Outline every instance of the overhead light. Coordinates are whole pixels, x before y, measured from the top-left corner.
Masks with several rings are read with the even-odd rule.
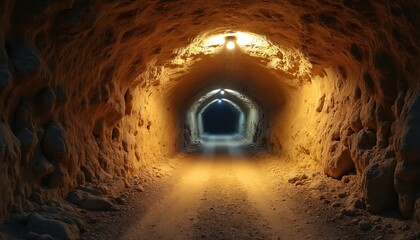
[[[224,95],[225,91],[223,89],[220,91],[221,95]]]
[[[227,41],[226,46],[227,49],[232,50],[234,49],[236,44],[235,43],[235,37],[231,36],[229,37],[227,37],[226,40]]]
[[[218,103],[221,103],[223,101],[220,99],[219,98]]]

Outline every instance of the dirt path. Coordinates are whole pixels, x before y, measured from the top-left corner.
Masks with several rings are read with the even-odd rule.
[[[200,159],[191,165],[187,165],[183,175],[169,193],[165,193],[164,198],[150,207],[144,216],[136,221],[122,238],[126,240],[135,239],[315,239],[320,237],[313,226],[308,225],[306,216],[300,216],[291,210],[290,201],[286,201],[290,194],[286,192],[279,194],[272,178],[251,159],[223,156],[214,158],[210,157]]]
[[[347,211],[357,198],[352,193],[357,181],[355,176],[348,176],[346,180],[338,181],[317,173],[314,167],[289,162],[274,156],[245,157],[238,151],[228,151],[214,155],[214,149],[207,149],[202,155],[183,156],[170,160],[170,164],[159,164],[153,167],[149,179],[145,182],[139,178],[123,194],[128,201],[115,212],[85,212],[85,217],[91,224],[88,231],[83,234],[83,239],[88,240],[122,239],[126,240],[185,239],[283,239],[299,240],[303,239],[342,240],[389,239],[419,239],[416,231],[407,227],[409,223],[386,215],[376,216],[358,208]],[[145,185],[145,190],[139,191],[136,183]]]

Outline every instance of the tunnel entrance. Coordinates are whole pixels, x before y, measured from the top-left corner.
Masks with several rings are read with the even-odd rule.
[[[205,89],[194,98],[190,99],[191,103],[185,113],[183,117],[187,127],[183,129],[184,138],[182,149],[189,152],[221,152],[215,149],[222,149],[231,152],[235,149],[252,145],[256,145],[260,143],[256,130],[257,126],[261,126],[260,117],[261,107],[258,105],[245,94],[232,89],[218,87],[209,90]]]
[[[205,109],[202,115],[203,129],[205,134],[216,135],[226,135],[238,133],[238,128],[240,113],[230,104],[222,100],[218,100],[212,104]]]

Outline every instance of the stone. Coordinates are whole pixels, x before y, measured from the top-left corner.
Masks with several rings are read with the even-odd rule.
[[[51,160],[58,161],[62,160],[62,159],[66,153],[67,149],[67,148],[64,135],[64,130],[60,124],[56,122],[51,122],[48,126],[45,133],[45,136],[42,143],[43,150],[48,158]]]
[[[71,203],[75,204],[79,207],[83,209],[97,211],[106,211],[117,210],[117,209],[112,203],[112,202],[105,197],[99,196],[94,195],[86,192],[82,192],[78,190],[69,193],[67,197],[67,200]]]
[[[65,223],[54,219],[49,219],[37,213],[30,213],[27,218],[28,224],[27,226],[29,231],[39,234],[47,234],[57,239],[69,240],[80,239],[80,233],[78,227],[74,224]]]
[[[356,143],[357,149],[364,150],[370,149],[374,147],[376,144],[376,134],[370,130],[364,129],[357,134]]]
[[[348,173],[354,169],[354,163],[351,157],[350,153],[349,148],[345,147],[339,151],[336,151],[335,155],[329,158],[325,164],[324,168],[324,172],[329,176],[336,179],[340,179],[343,175]]]
[[[372,223],[368,221],[364,220],[360,220],[362,221],[359,221],[358,226],[360,230],[364,231],[368,231],[372,229]]]
[[[372,98],[369,102],[362,105],[362,109],[360,115],[363,127],[370,129],[376,129],[377,125],[376,112],[376,101]]]
[[[394,188],[394,172],[396,164],[395,157],[390,159],[384,159],[383,162],[378,162],[368,165],[368,166],[363,173],[362,178],[362,185],[364,196],[366,200],[366,204],[367,210],[374,213],[378,213],[391,207],[395,205],[396,207],[397,193]]]
[[[15,71],[15,73],[19,76],[23,76],[30,75],[36,73],[40,71],[41,62],[36,53],[35,52],[34,48],[28,45],[23,45],[18,47],[11,52],[11,61],[14,67]]]

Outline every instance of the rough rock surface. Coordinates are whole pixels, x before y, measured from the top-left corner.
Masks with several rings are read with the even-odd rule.
[[[34,189],[41,189],[42,201],[65,196],[83,182],[107,181],[117,176],[125,178],[137,174],[147,174],[151,163],[175,155],[185,139],[179,137],[184,131],[180,122],[192,100],[203,91],[224,87],[238,89],[259,103],[264,112],[254,138],[261,148],[288,155],[293,161],[319,164],[329,176],[340,178],[354,168],[367,199],[368,207],[379,211],[392,204],[378,202],[375,189],[380,184],[388,195],[397,190],[400,212],[407,218],[420,216],[419,190],[420,182],[420,149],[418,144],[420,137],[419,48],[420,2],[415,0],[395,1],[310,0],[306,1],[285,0],[281,1],[79,1],[75,0],[53,1],[27,1],[5,0],[0,3],[0,159],[0,221],[11,212],[19,212],[31,204],[26,204]],[[233,54],[200,45],[207,36],[239,32],[252,32],[269,40],[269,48],[241,48]],[[386,158],[377,158],[391,150],[395,152],[396,163],[394,171]],[[89,196],[107,206],[106,200]],[[375,176],[386,179],[383,186]],[[393,171],[394,187],[389,183]]]
[[[51,236],[57,239],[70,240],[76,239],[80,239],[80,235],[79,230],[75,224],[71,224],[62,222],[54,219],[48,219],[36,213],[33,213],[28,216],[28,230],[40,234],[46,234]]]

